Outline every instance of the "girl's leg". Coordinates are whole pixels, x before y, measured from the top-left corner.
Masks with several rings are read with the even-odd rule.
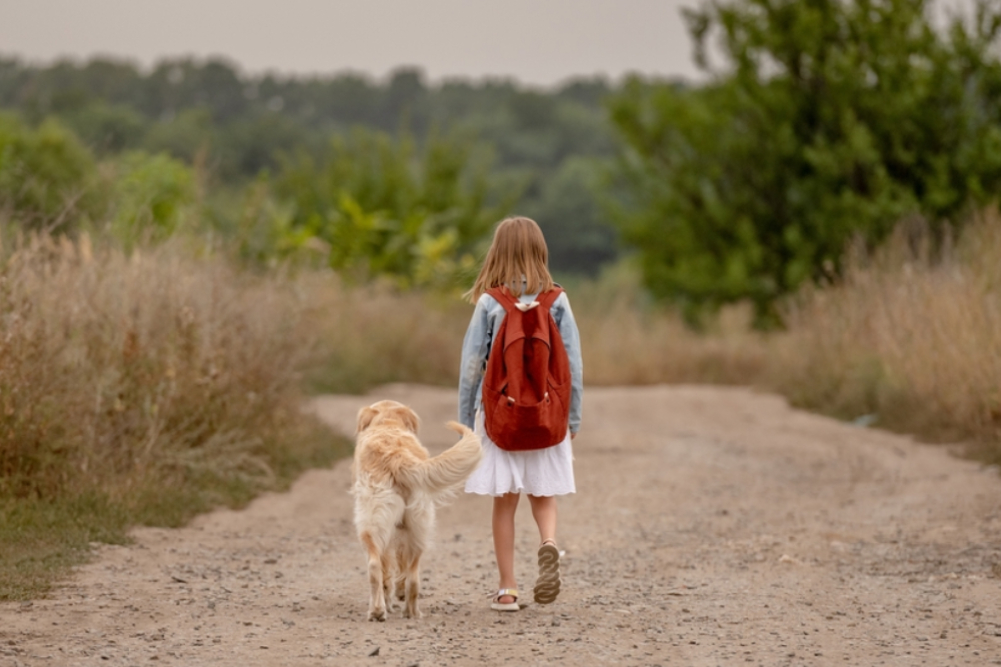
[[[557,505],[555,496],[537,496],[529,495],[528,497],[530,502],[533,516],[537,524],[540,535],[540,542],[552,541],[555,545],[557,514]]]
[[[499,497],[494,497],[493,506],[492,525],[496,559],[500,578],[499,589],[516,588],[517,584],[514,571],[515,545],[515,515],[520,496],[518,493],[509,493]],[[515,600],[509,596],[503,596],[498,602],[505,603],[510,603]]]

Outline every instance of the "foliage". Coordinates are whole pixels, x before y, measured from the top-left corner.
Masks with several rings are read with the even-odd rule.
[[[92,219],[102,204],[96,190],[97,170],[93,157],[74,135],[55,121],[49,121],[34,129],[27,126],[13,116],[0,115],[0,219],[16,218],[24,228],[38,230],[68,230],[85,220]]]
[[[613,262],[617,254],[617,240],[613,229],[604,222],[604,211],[608,185],[605,175],[609,167],[605,160],[593,158],[568,156],[548,178],[541,179],[538,195],[533,202],[526,203],[524,213],[537,220],[545,235],[550,252],[550,265],[557,271],[571,269],[581,274],[596,275],[602,266]]]
[[[163,153],[152,156],[134,151],[123,156],[117,162],[118,172],[114,181],[114,211],[110,224],[110,232],[127,249],[134,247],[138,242],[160,242],[170,237],[178,228],[196,197],[194,173],[187,166]]]
[[[112,155],[126,150],[139,144],[143,137],[146,129],[142,116],[129,107],[118,105],[110,105],[102,101],[98,101],[76,108],[72,108],[59,115],[60,120],[77,135],[83,144],[90,147],[99,155]]]
[[[302,152],[288,158],[274,179],[275,198],[287,205],[288,217],[279,221],[283,228],[276,247],[287,250],[307,246],[322,248],[330,267],[348,276],[364,278],[387,277],[401,287],[437,285],[454,288],[460,275],[473,269],[478,245],[504,210],[504,198],[492,197],[483,167],[478,167],[472,146],[457,139],[432,136],[420,151],[411,137],[395,140],[386,134],[356,130],[348,138],[334,137],[318,160]]]
[[[1001,14],[981,0],[974,17],[952,17],[944,31],[933,27],[932,2],[923,0],[741,0],[704,3],[699,10],[687,12],[690,32],[698,45],[698,60],[708,71],[709,42],[717,35],[725,65],[705,87],[695,90],[630,81],[612,103],[613,120],[629,147],[620,174],[631,187],[631,203],[619,212],[625,238],[640,251],[646,284],[658,295],[682,302],[693,315],[698,306],[751,298],[761,319],[768,319],[774,299],[806,282],[838,273],[846,243],[858,235],[871,247],[883,240],[901,217],[925,215],[939,239],[946,227],[962,225],[965,212],[995,196],[1001,183],[1001,65],[993,49],[1001,21]]]
[[[166,59],[146,73],[132,63],[99,58],[83,63],[62,60],[48,65],[31,65],[0,57],[0,108],[15,110],[33,126],[54,117],[72,129],[93,152],[105,159],[129,151],[162,152],[204,171],[214,186],[208,195],[220,199],[213,218],[217,228],[237,231],[246,227],[241,207],[230,205],[243,194],[258,202],[258,177],[285,169],[282,156],[305,155],[319,163],[327,159],[331,136],[350,143],[352,128],[359,126],[421,145],[434,144],[437,127],[460,133],[480,151],[494,154],[490,183],[519,192],[511,211],[534,216],[547,233],[554,271],[593,274],[616,254],[615,233],[593,191],[583,185],[597,180],[601,163],[615,154],[616,140],[601,102],[613,87],[602,78],[578,78],[550,91],[532,90],[507,80],[466,81],[452,80],[431,86],[418,68],[399,68],[384,83],[353,73],[301,78],[244,74],[225,60]],[[249,244],[259,246],[265,237],[259,236]]]

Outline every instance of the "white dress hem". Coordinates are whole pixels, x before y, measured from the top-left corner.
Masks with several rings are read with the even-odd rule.
[[[475,431],[481,440],[484,455],[480,464],[467,480],[464,488],[467,493],[497,497],[510,493],[524,493],[535,496],[545,497],[571,494],[576,492],[573,470],[573,455],[570,431],[559,444],[543,449],[513,452],[501,449],[486,435],[482,411],[478,410],[475,419]]]

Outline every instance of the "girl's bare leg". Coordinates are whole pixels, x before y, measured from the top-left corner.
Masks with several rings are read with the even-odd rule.
[[[520,496],[516,493],[509,493],[499,497],[494,497],[493,504],[492,526],[496,559],[500,578],[499,589],[516,588],[517,584],[514,568],[515,548],[515,515]],[[511,596],[503,596],[498,601],[502,603],[510,603],[515,601]]]
[[[557,509],[556,496],[550,496],[546,497],[529,495],[533,516],[539,528],[540,540],[543,546],[539,547],[538,556],[539,574],[533,590],[535,603],[548,604],[554,602],[560,591],[561,581],[559,570],[559,553],[555,544]]]
[[[537,496],[529,495],[528,497],[530,502],[533,516],[538,526],[540,537],[540,544],[550,540],[555,544],[557,513],[557,505],[555,496]]]

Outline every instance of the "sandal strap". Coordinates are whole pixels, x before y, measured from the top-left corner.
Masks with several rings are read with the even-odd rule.
[[[511,588],[507,588],[503,589],[499,589],[494,596],[495,601],[504,596],[509,596],[515,598],[515,600],[519,599],[519,593],[517,589]]]

